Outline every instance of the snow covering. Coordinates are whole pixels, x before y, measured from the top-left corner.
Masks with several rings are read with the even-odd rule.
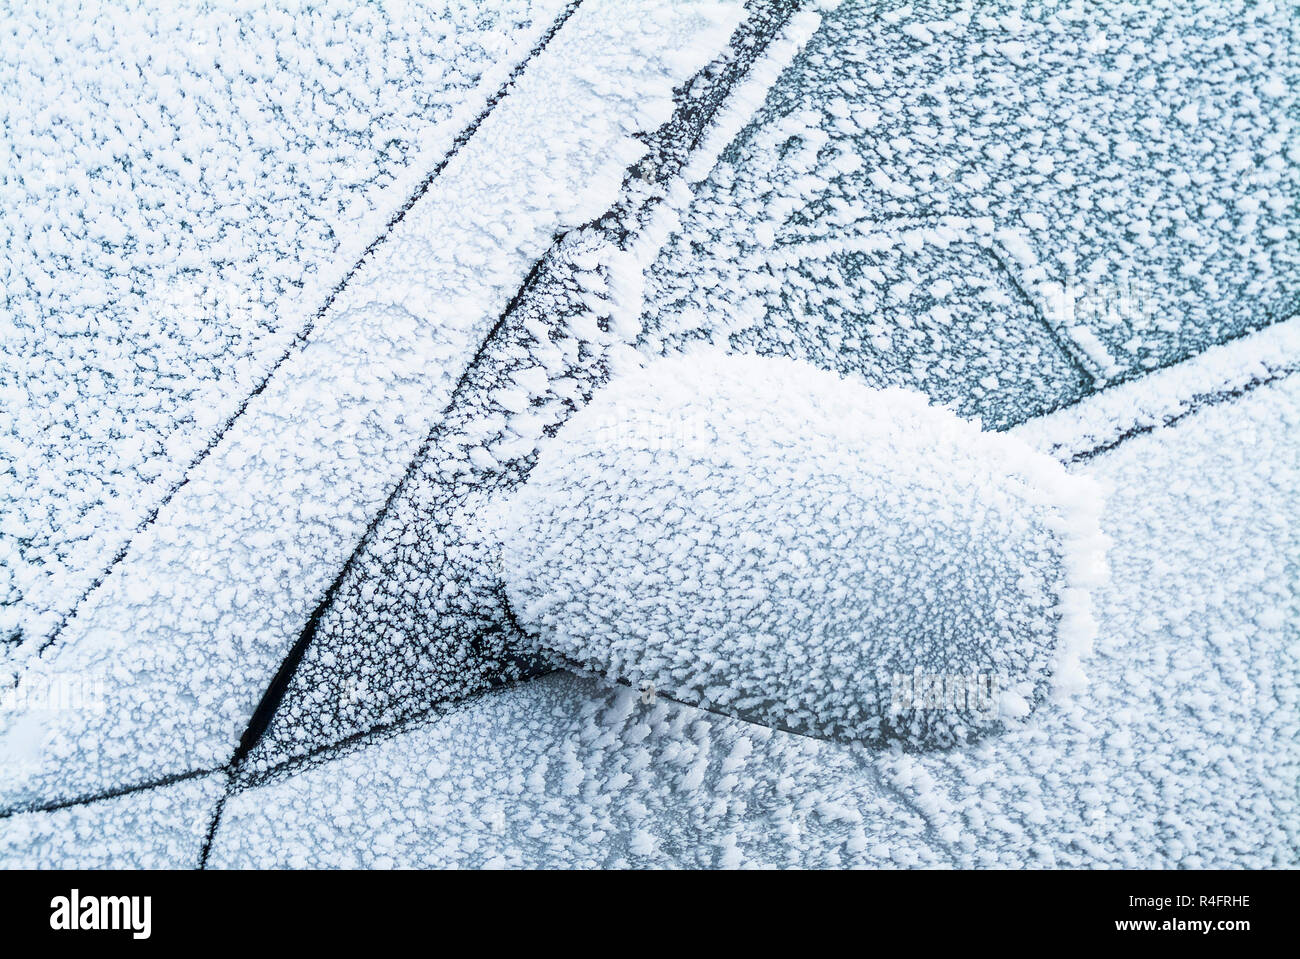
[[[1246,337],[1215,346],[1194,358],[1133,381],[1091,395],[1082,402],[1051,415],[1031,420],[1013,429],[1014,434],[1039,449],[1061,459],[1084,459],[1103,451],[1134,435],[1173,423],[1206,404],[1221,402],[1300,371],[1300,317],[1272,326]]]
[[[943,860],[924,846],[924,820],[896,802],[867,765],[828,744],[705,712],[661,699],[646,703],[635,690],[608,688],[596,681],[559,673],[477,698],[443,720],[366,746],[289,778],[235,795],[225,808],[208,863],[211,867],[576,867],[732,867],[745,864],[842,866],[866,859],[903,866],[935,865]]]
[[[597,221],[566,233],[548,252],[463,374],[447,411],[326,600],[273,719],[245,763],[241,775],[255,778],[280,762],[430,711],[494,685],[546,668],[511,624],[502,596],[496,551],[480,527],[489,506],[522,482],[558,426],[584,405],[612,370],[640,362],[629,347],[639,333],[641,261],[626,249],[655,229],[656,213],[681,186],[680,170],[700,155],[694,145],[719,116],[734,117],[740,80],[761,73],[774,80],[773,55],[789,60],[789,3],[755,3],[721,54],[674,93],[671,117],[642,137],[648,152],[627,173],[616,205]]]
[[[1088,590],[1103,573],[1098,491],[1013,437],[983,431],[916,393],[874,390],[793,360],[727,356],[708,349],[618,378],[562,428],[506,511],[501,531],[503,581],[514,615],[542,646],[569,662],[679,700],[806,734],[858,742],[896,738],[929,746],[950,746],[1029,712],[1050,686],[1081,686],[1078,662],[1093,640]]]
[[[31,761],[0,764],[0,808],[65,799],[228,762],[255,706],[319,600],[419,449],[467,363],[553,237],[596,216],[613,204],[627,167],[646,151],[632,134],[659,121],[672,90],[722,48],[740,16],[740,5],[685,1],[669,5],[595,0],[581,5],[383,242],[364,262],[299,349],[291,354],[150,526],[136,538],[125,561],[93,592],[49,652],[27,669],[22,682],[39,684],[63,672],[96,677],[104,681],[108,719],[88,726],[75,711],[0,714],[0,751],[39,741]]]
[[[96,801],[48,811],[20,813],[0,820],[0,867],[19,869],[168,869],[191,868],[197,862],[211,824],[212,811],[226,784],[225,774],[209,774]]]
[[[1300,379],[1292,377],[1140,436],[1073,469],[1112,488],[1102,525],[1111,539],[1112,578],[1096,591],[1099,640],[1087,660],[1089,688],[1069,701],[1041,709],[1002,735],[954,750],[921,753],[812,740],[712,714],[634,690],[560,673],[485,695],[440,719],[352,749],[229,800],[208,862],[225,866],[322,866],[865,865],[1245,867],[1300,865],[1300,665],[1296,630],[1300,608]]]
[[[1174,362],[1226,338],[1295,314],[1300,253],[1300,140],[1295,131],[1300,73],[1300,23],[1291,4],[1163,1],[1137,4],[921,2],[903,4],[848,0],[831,11],[751,122],[680,211],[680,222],[647,275],[644,351],[670,353],[686,341],[705,340],[740,351],[803,357],[825,368],[859,373],[874,385],[909,385],[999,428],[1066,405],[1101,384]]]
[[[41,645],[318,313],[333,290],[563,7],[563,0],[416,0],[399,3],[299,2],[288,0],[202,5],[153,0],[75,3],[4,4],[0,16],[0,361],[0,686]]]
[[[1075,469],[1111,487],[1102,527],[1111,538],[1111,580],[1097,592],[1098,642],[1085,664],[1091,680],[1086,694],[1023,729],[948,755],[884,757],[880,768],[934,826],[957,865],[1015,865],[1253,868],[1300,865],[1300,523],[1300,378],[1293,376],[1126,442]]]
[[[932,2],[752,3],[743,27],[738,3],[584,0],[340,293],[335,287],[562,12],[559,3],[486,1],[339,9],[328,3],[125,17],[78,14],[74,32],[58,6],[0,12],[25,40],[0,52],[5,124],[0,124],[0,299],[0,633],[11,674],[137,531],[125,556],[0,708],[0,865],[197,862],[198,810],[220,808],[211,864],[1298,865],[1300,489],[1296,314],[1300,24],[1289,4],[1216,2],[1111,5]],[[509,618],[495,544],[480,525],[538,462],[578,462],[557,436],[613,376],[700,344],[735,353],[794,357],[875,388],[904,387],[1028,443],[1104,487],[1113,580],[1092,592],[1098,639],[1081,663],[1090,685],[974,742],[944,751],[808,739],[568,672],[479,693],[547,667]],[[231,783],[224,768],[255,705],[315,609],[314,632],[270,727]],[[59,682],[90,683],[107,700],[93,713],[30,708]],[[176,774],[195,778],[93,802],[22,812]],[[625,635],[582,640],[597,670]],[[580,490],[563,509],[614,513]],[[573,597],[585,558],[555,573]],[[651,547],[614,534],[607,543],[649,557]],[[189,478],[150,526],[148,516],[188,471]],[[121,242],[105,231],[147,226]]]

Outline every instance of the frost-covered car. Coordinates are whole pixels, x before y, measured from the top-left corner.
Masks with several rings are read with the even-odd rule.
[[[1291,4],[650,0],[450,0],[361,6],[265,2],[180,12],[146,1],[128,28],[115,12],[5,6],[0,181],[0,457],[0,863],[12,866],[1294,866],[1300,863],[1300,247],[1300,16]]]

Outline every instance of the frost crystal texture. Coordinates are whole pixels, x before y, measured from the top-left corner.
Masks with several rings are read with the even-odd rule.
[[[563,429],[502,518],[504,581],[513,610],[527,630],[559,657],[642,689],[784,729],[850,742],[900,738],[915,744],[950,746],[1030,710],[1052,687],[1079,682],[1078,656],[1092,640],[1087,590],[1101,569],[1097,489],[1014,438],[988,432],[904,389],[875,390],[796,361],[702,352],[653,364],[613,383]]]
[[[562,7],[560,0],[421,0],[382,4],[338,0],[189,4],[141,0],[74,2],[0,4],[0,397],[0,672],[37,649],[275,365],[388,223]]]
[[[482,342],[556,235],[599,216],[617,198],[627,167],[646,151],[635,135],[655,120],[655,107],[723,48],[743,10],[737,5],[686,0],[670,5],[586,0],[524,69],[505,96],[356,271],[305,340],[281,365],[97,589],[90,594],[52,646],[23,673],[22,684],[35,689],[68,672],[103,682],[107,719],[91,725],[73,712],[0,711],[0,756],[15,743],[37,742],[21,763],[0,764],[0,809],[68,799],[229,764],[254,711],[323,595],[411,463]]]
[[[1295,314],[1300,248],[1300,137],[1296,136],[1300,32],[1294,4],[1152,0],[1141,3],[876,2],[849,0],[835,7],[683,208],[680,223],[647,274],[644,349],[656,353],[699,338],[738,350],[799,357],[837,371],[859,373],[874,385],[912,387],[999,427],[1073,403],[1093,388],[1177,362],[1223,340]]]
[[[15,866],[1296,866],[1300,844],[1300,137],[1300,20],[1294,0],[1156,0],[1128,5],[1061,0],[242,0],[235,3],[0,2],[0,529],[0,868]]]

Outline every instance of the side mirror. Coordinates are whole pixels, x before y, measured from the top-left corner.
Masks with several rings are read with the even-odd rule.
[[[709,352],[660,361],[611,383],[565,425],[501,516],[500,533],[505,593],[524,631],[558,661],[680,701],[818,738],[875,743],[891,740],[927,747],[960,744],[1035,709],[1054,691],[1082,683],[1080,664],[1094,633],[1088,591],[1104,572],[1098,489],[1012,437],[986,431],[910,391],[874,389],[794,361]]]

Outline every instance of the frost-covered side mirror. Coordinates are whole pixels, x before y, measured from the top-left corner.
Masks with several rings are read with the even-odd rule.
[[[674,699],[803,734],[848,741],[904,740],[917,745],[951,746],[1029,712],[1053,690],[1082,682],[1079,660],[1093,634],[1087,591],[1103,571],[1099,494],[1090,484],[1009,436],[989,432],[902,389],[876,390],[793,361],[707,353],[660,361],[612,383],[565,426],[502,516],[504,588],[516,617],[537,643],[563,661]]]

